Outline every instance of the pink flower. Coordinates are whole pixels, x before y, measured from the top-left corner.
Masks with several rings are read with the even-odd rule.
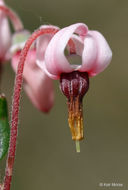
[[[38,54],[36,55],[36,46],[39,46],[40,44],[40,50],[42,54],[43,55],[44,55],[48,44],[54,34],[50,33],[43,36],[42,36],[39,42],[38,41],[35,47],[33,46],[28,53],[25,65],[23,74],[24,82],[24,88],[27,94],[32,102],[36,108],[40,110],[40,111],[47,112],[50,110],[53,105],[54,101],[54,96],[53,83],[51,79],[45,74],[45,72],[40,69],[36,63],[36,59]],[[18,33],[13,36],[13,41],[14,43],[11,48],[11,52],[13,53],[12,62],[12,66],[15,72],[16,72],[19,60],[21,50],[24,46],[25,43],[29,36],[30,35],[28,31],[23,31]],[[58,30],[58,28],[53,26],[43,26],[40,28],[49,29],[53,29]],[[42,42],[43,40],[43,44]]]
[[[72,135],[72,139],[77,142],[77,151],[79,151],[79,145],[78,141],[83,139],[83,124],[82,101],[83,97],[89,88],[89,77],[95,76],[101,72],[107,67],[110,62],[112,57],[112,53],[110,48],[107,42],[101,33],[94,31],[90,31],[86,25],[82,23],[78,23],[64,28],[60,30],[54,26],[42,26],[39,30],[35,31],[26,43],[21,53],[19,63],[17,74],[14,96],[14,108],[13,115],[15,119],[15,109],[18,110],[18,103],[20,95],[20,86],[22,82],[22,71],[23,74],[25,89],[28,95],[33,103],[39,110],[44,111],[48,111],[52,107],[53,101],[53,85],[51,79],[60,79],[60,86],[63,93],[67,98],[68,104],[68,110],[69,116],[68,120]],[[12,65],[15,71],[18,63],[19,55],[18,53],[15,53],[12,60]],[[34,39],[38,39],[36,41],[35,49],[31,48],[29,52],[28,51]],[[28,52],[28,55],[26,61],[25,67],[23,72],[24,63],[27,53]]]
[[[52,79],[56,79],[60,78],[61,73],[69,73],[77,70],[81,72],[87,72],[90,76],[94,76],[98,74],[104,70],[107,67],[111,60],[112,56],[112,52],[107,42],[103,36],[102,34],[97,31],[92,31],[87,29],[89,28],[84,24],[82,23],[78,23],[64,28],[60,30],[60,31],[56,33],[48,45],[48,46],[44,56],[43,54],[44,59],[43,60],[41,56],[40,46],[38,46],[37,51],[38,52],[37,63],[40,68],[46,71],[46,72]],[[70,54],[70,52],[68,56],[65,55],[65,50],[67,47],[68,42],[71,38],[74,42],[76,51],[75,55]],[[69,59],[73,58],[71,57],[77,58],[79,55],[83,61],[80,64],[70,65]],[[39,37],[38,41],[41,41],[39,40],[43,37]]]
[[[0,62],[2,62],[6,60],[7,60],[7,51],[8,51],[11,44],[11,36],[9,24],[5,13],[4,12],[0,10]],[[1,0],[0,1],[0,6],[3,5],[1,6],[5,5],[3,1]]]
[[[10,33],[10,28],[9,24],[7,16],[8,17],[9,17],[11,21],[15,31],[17,32],[23,30],[23,26],[21,21],[16,13],[6,6],[3,0],[0,0],[0,62],[2,62],[6,61],[10,59],[10,54],[9,50],[11,46],[12,38],[11,31]]]
[[[24,87],[27,94],[35,106],[36,107],[41,111],[48,112],[52,106],[53,104],[54,97],[53,86],[52,80],[43,72],[40,69],[35,63],[36,61],[36,52],[33,48],[32,50],[30,50],[27,57],[23,75],[24,79]],[[20,52],[18,52],[13,56],[12,61],[12,66],[15,71],[16,72],[20,54]]]
[[[50,110],[53,104],[54,100],[53,84],[51,79],[59,79],[63,80],[62,76],[66,77],[66,81],[68,77],[62,74],[66,73],[71,73],[74,71],[78,71],[82,73],[86,73],[83,79],[79,80],[85,80],[85,84],[87,87],[82,89],[83,96],[87,90],[89,86],[88,80],[88,76],[95,76],[101,72],[107,67],[111,60],[112,54],[111,50],[108,44],[103,35],[96,31],[90,31],[86,25],[82,23],[78,23],[64,28],[60,30],[58,27],[45,25],[40,28],[46,30],[41,36],[37,38],[35,47],[34,49],[34,45],[29,52],[27,57],[25,66],[23,74],[24,80],[24,87],[26,92],[30,98],[33,104],[40,110],[46,112]],[[12,63],[13,69],[16,71],[17,66],[20,55],[19,50],[20,52],[25,43],[29,35],[28,31],[23,31],[14,35],[13,40],[15,42],[11,49],[14,54],[13,56]],[[65,82],[61,82],[61,87],[64,94],[68,95],[67,99],[70,97],[70,93],[65,91],[66,88],[62,85]],[[56,35],[51,32],[47,32],[50,30],[56,30]],[[68,55],[65,55],[65,49],[67,49]],[[17,38],[22,40],[18,42]],[[73,73],[73,77],[77,77]],[[71,61],[74,64],[70,64]],[[81,75],[77,78],[81,78]],[[79,83],[77,86],[81,85]],[[76,87],[79,88],[83,87]]]
[[[53,37],[48,44],[45,54],[41,52],[41,44],[46,42],[45,41],[47,38],[40,36],[37,41],[38,41],[37,52],[37,63],[44,73],[44,70],[48,76],[53,79],[60,79],[60,86],[63,93],[68,99],[68,110],[69,116],[68,120],[72,135],[72,139],[76,141],[77,151],[79,151],[79,146],[78,141],[83,139],[83,127],[82,104],[82,99],[85,94],[88,90],[89,86],[89,78],[98,74],[104,70],[109,64],[111,60],[112,56],[112,52],[107,42],[101,33],[94,31],[88,30],[88,27],[82,23],[78,23],[64,28],[57,32]],[[74,50],[72,51],[72,47],[68,44],[71,39],[74,45]],[[41,43],[40,42],[43,37],[43,42]],[[68,54],[66,56],[66,49]]]

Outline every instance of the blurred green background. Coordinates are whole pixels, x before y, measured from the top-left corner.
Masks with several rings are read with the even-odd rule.
[[[75,153],[75,144],[72,142],[67,120],[67,111],[66,100],[59,90],[59,82],[55,80],[55,95],[56,95],[54,107],[48,115],[41,113],[35,109],[23,91],[22,96],[20,111],[19,134],[17,144],[17,152],[12,186],[11,190],[60,190],[70,189],[77,190],[88,190],[115,189],[124,190],[128,189],[128,62],[128,24],[127,20],[128,16],[128,1],[114,0],[35,0],[6,0],[6,3],[18,13],[24,23],[26,29],[33,31],[43,24],[53,24],[61,27],[69,25],[73,23],[82,22],[86,23],[90,29],[99,30],[107,39],[113,51],[113,58],[111,64],[104,72],[90,80],[90,89],[84,100],[84,112],[85,134],[85,138],[81,145],[81,154]],[[6,64],[4,70],[2,88],[9,101],[9,108],[11,111],[11,103],[14,79],[14,73],[11,68],[10,64]],[[121,183],[124,187],[100,187],[99,183]],[[4,172],[4,163],[1,163],[1,179]]]

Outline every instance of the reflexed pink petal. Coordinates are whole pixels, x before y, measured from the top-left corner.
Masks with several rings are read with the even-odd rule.
[[[82,39],[78,36],[73,34],[71,39],[72,39],[75,45],[76,53],[77,55],[82,56],[82,54],[84,47],[84,43]]]
[[[52,75],[54,75],[54,79],[58,79],[61,73],[66,72],[71,72],[74,70],[72,66],[69,63],[64,53],[64,51],[69,41],[73,34],[74,33],[78,34],[82,39],[87,34],[88,30],[87,26],[85,24],[79,23],[78,24],[74,24],[68,27],[62,29],[54,35],[54,36],[49,43],[49,44],[46,51],[45,56],[45,63],[48,74],[49,73]]]
[[[9,49],[9,48],[11,44],[11,35],[8,21],[6,16],[5,13],[4,14],[1,10],[0,12],[0,61],[2,61],[6,60],[6,54]],[[0,5],[4,5],[4,2],[2,1],[0,1]]]
[[[83,68],[82,66],[81,71],[86,71],[88,72],[90,76],[94,76],[101,72],[107,67],[111,60],[112,56],[112,52],[107,42],[102,34],[96,31],[89,31],[90,40],[85,38],[84,44],[83,57],[82,55],[83,61]],[[92,54],[92,58],[91,56]]]
[[[49,34],[44,34],[39,37],[36,42],[36,61],[37,65],[43,70],[44,73],[44,69],[47,74],[47,72],[45,68],[44,58],[46,49],[50,41],[53,36],[53,34],[47,33]],[[39,28],[50,29],[48,28],[59,30],[59,28],[55,26],[51,25],[44,25]]]
[[[91,35],[87,34],[87,36],[85,38],[84,42],[84,46],[82,54],[82,64],[79,70],[80,71],[85,72],[89,72],[95,65],[96,60],[97,56],[97,45],[95,39],[93,39]]]
[[[54,98],[53,84],[51,79],[35,64],[36,60],[36,51],[34,50],[30,50],[28,54],[24,69],[23,75],[24,79],[24,87],[33,104],[41,111],[46,112],[48,112],[51,108],[53,106]],[[16,73],[16,71],[20,53],[18,53],[14,55],[12,61],[12,66]]]

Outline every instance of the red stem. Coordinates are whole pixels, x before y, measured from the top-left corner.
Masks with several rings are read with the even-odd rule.
[[[49,33],[54,35],[57,31],[58,33],[58,29],[52,29],[50,26],[49,28],[43,29],[43,28],[36,31],[35,31],[27,41],[22,51],[21,52],[16,75],[14,88],[14,92],[12,104],[12,108],[11,125],[10,140],[10,144],[8,152],[8,156],[6,164],[5,176],[4,181],[4,189],[2,190],[10,190],[12,176],[12,172],[15,158],[16,144],[17,135],[18,125],[19,106],[20,102],[20,95],[22,86],[23,76],[23,71],[25,62],[27,55],[28,52],[33,42],[40,36],[44,34],[49,34]],[[75,46],[73,41],[71,39],[68,43],[68,44],[70,47],[70,51],[71,53],[75,53]]]
[[[7,14],[10,19],[14,27],[15,31],[19,31],[23,29],[24,28],[22,23],[20,19],[16,13],[9,8],[3,5],[0,5],[0,10],[1,10],[6,13],[6,16]]]
[[[12,106],[11,126],[10,143],[10,144],[8,152],[8,156],[6,164],[5,176],[4,181],[4,190],[10,190],[11,181],[12,177],[12,172],[15,158],[16,144],[17,133],[18,123],[19,106],[20,102],[20,95],[22,86],[23,74],[24,65],[26,58],[28,52],[33,42],[41,35],[47,33],[54,34],[59,30],[48,28],[46,29],[40,29],[34,32],[31,36],[27,41],[22,51],[21,50],[20,58],[18,66],[18,69],[16,74],[14,92]]]

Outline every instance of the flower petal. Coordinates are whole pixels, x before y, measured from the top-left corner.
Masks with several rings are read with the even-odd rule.
[[[86,38],[85,37],[84,43],[84,47],[82,59],[83,59],[83,67],[81,67],[81,71],[86,71],[88,72],[90,76],[94,76],[103,71],[109,64],[112,58],[112,52],[106,40],[102,34],[97,31],[89,31],[88,34],[90,39]]]
[[[36,65],[36,51],[34,50],[30,50],[28,54],[24,68],[23,76],[24,78],[24,87],[27,94],[36,108],[40,110],[40,111],[47,112],[50,110],[53,105],[54,101],[54,97],[53,84],[51,79]],[[16,72],[18,64],[20,53],[18,53],[14,55],[12,59],[12,66],[15,71]]]
[[[82,37],[86,35],[88,31],[88,29],[86,25],[82,23],[77,23],[79,24],[74,24],[68,27],[62,29],[54,35],[54,36],[51,40],[47,48],[45,55],[45,59],[46,69],[48,73],[55,76],[54,79],[58,79],[61,73],[66,72],[71,72],[74,70],[72,66],[69,63],[65,55],[64,56],[64,51],[69,41],[73,34],[74,33],[76,33]]]
[[[82,39],[78,36],[73,34],[71,39],[73,40],[75,46],[76,52],[77,55],[82,56],[82,54],[84,47],[84,43]]]
[[[5,14],[5,12],[4,14],[1,10],[0,13],[0,61],[5,61],[6,59],[6,54],[9,49],[9,48],[11,44],[11,34],[9,25],[8,20]],[[0,5],[4,5],[4,2],[2,1],[0,1]]]
[[[45,68],[44,58],[46,49],[48,45],[54,34],[52,33],[48,33],[47,35],[47,33],[42,35],[37,39],[36,44],[36,61],[37,65],[43,70],[44,73],[44,69],[47,74],[47,72]],[[44,25],[39,28],[43,29],[41,28],[48,29],[52,29],[59,30],[59,28],[55,26],[51,25]]]
[[[87,72],[89,73],[92,68],[93,68],[96,61],[97,55],[97,48],[95,40],[93,39],[91,35],[87,34],[87,36],[85,38],[84,42],[84,46],[82,54],[82,64],[79,70],[79,71],[83,72]]]

